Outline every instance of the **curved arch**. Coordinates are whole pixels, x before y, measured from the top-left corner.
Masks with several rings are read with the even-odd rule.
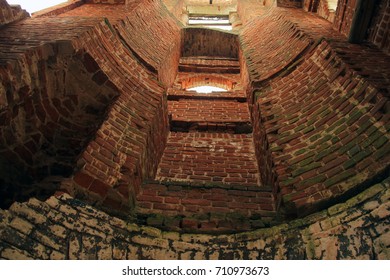
[[[212,86],[221,88],[230,91],[236,88],[239,82],[239,78],[234,77],[228,78],[224,75],[197,74],[192,75],[181,77],[175,82],[184,90],[195,87],[200,86]]]

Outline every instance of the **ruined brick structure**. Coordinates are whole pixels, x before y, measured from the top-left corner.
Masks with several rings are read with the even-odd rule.
[[[11,6],[4,0],[0,1],[0,259],[390,259],[390,101],[390,1],[276,0],[199,0],[75,0],[29,15],[18,6]],[[228,18],[233,30],[225,31],[190,24],[189,18],[206,16]],[[193,86],[216,86],[226,90],[206,94],[190,90]]]

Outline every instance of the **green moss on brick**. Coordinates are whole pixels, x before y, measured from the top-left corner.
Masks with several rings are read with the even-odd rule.
[[[309,126],[302,130],[303,134],[304,132],[305,134],[310,132],[314,130],[316,128],[312,125]]]
[[[389,139],[385,136],[384,135],[382,136],[373,143],[374,147],[377,149],[378,149],[384,145],[385,143],[389,142]]]
[[[381,147],[378,151],[373,154],[373,158],[376,160],[378,160],[386,156],[389,156],[390,154],[390,144],[388,141],[388,143]]]
[[[322,182],[326,180],[328,178],[324,175],[322,174],[317,176],[316,176],[312,178],[301,181],[302,182],[297,183],[297,187],[306,186],[311,186]]]
[[[345,124],[342,125],[338,128],[336,129],[334,133],[337,135],[346,130],[348,126]]]
[[[348,120],[347,119],[347,124],[350,125],[357,121],[362,115],[363,117],[364,112],[360,111],[359,109],[355,108],[351,113]]]
[[[338,183],[355,175],[355,171],[353,170],[349,170],[345,171],[336,175],[329,179],[324,182],[324,186],[327,187],[334,185]]]
[[[315,141],[321,137],[319,134],[315,134],[317,135],[314,135],[311,137],[309,139],[310,142],[314,142]]]
[[[304,167],[296,169],[296,170],[292,172],[292,176],[296,177],[297,176],[306,172],[322,166],[321,163],[317,162],[314,162]]]
[[[348,160],[344,163],[342,167],[345,169],[351,168],[352,167],[356,165],[356,164],[355,160],[351,159],[349,160]]]
[[[364,150],[360,152],[353,157],[353,159],[355,162],[359,162],[370,155],[371,153],[370,151],[366,149],[367,150]]]
[[[305,149],[301,149],[295,152],[294,155],[295,156],[301,155],[302,154],[308,151],[308,150],[304,148]]]

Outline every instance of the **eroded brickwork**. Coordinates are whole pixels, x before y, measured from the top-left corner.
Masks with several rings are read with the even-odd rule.
[[[1,164],[2,175],[1,177],[3,202],[15,199],[14,193],[20,195],[19,199],[39,189],[39,186],[27,187],[49,176],[69,176],[73,171],[75,161],[93,135],[105,116],[108,105],[119,95],[118,88],[100,71],[88,71],[87,63],[94,64],[94,59],[83,51],[77,52],[71,43],[73,38],[92,26],[98,24],[97,20],[75,20],[71,23],[60,19],[55,22],[44,19],[30,19],[26,22],[14,24],[2,30],[2,40],[0,48],[8,54],[2,57],[1,78],[1,143],[0,148],[2,157]],[[57,183],[50,184],[52,179],[48,178],[48,182],[42,185],[50,193],[57,187],[59,178],[53,178]],[[61,32],[62,40],[56,41],[57,32]],[[30,36],[35,36],[35,42],[31,41]],[[9,45],[13,46],[11,51]]]
[[[141,226],[112,217],[82,202],[65,195],[51,198],[45,202],[33,199],[25,203],[15,203],[9,210],[0,212],[0,256],[4,259],[184,259],[219,259],[223,260],[238,259],[390,259],[389,218],[390,214],[389,181],[387,180],[370,188],[342,204],[337,205],[308,217],[274,227],[236,234],[219,235],[193,234],[184,234],[164,231],[151,227]]]

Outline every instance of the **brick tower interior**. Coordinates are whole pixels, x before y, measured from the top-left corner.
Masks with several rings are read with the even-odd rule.
[[[30,15],[19,6],[0,0],[0,259],[390,259],[390,100],[390,0],[73,0]],[[209,94],[191,89],[198,86],[214,86],[222,89]]]

